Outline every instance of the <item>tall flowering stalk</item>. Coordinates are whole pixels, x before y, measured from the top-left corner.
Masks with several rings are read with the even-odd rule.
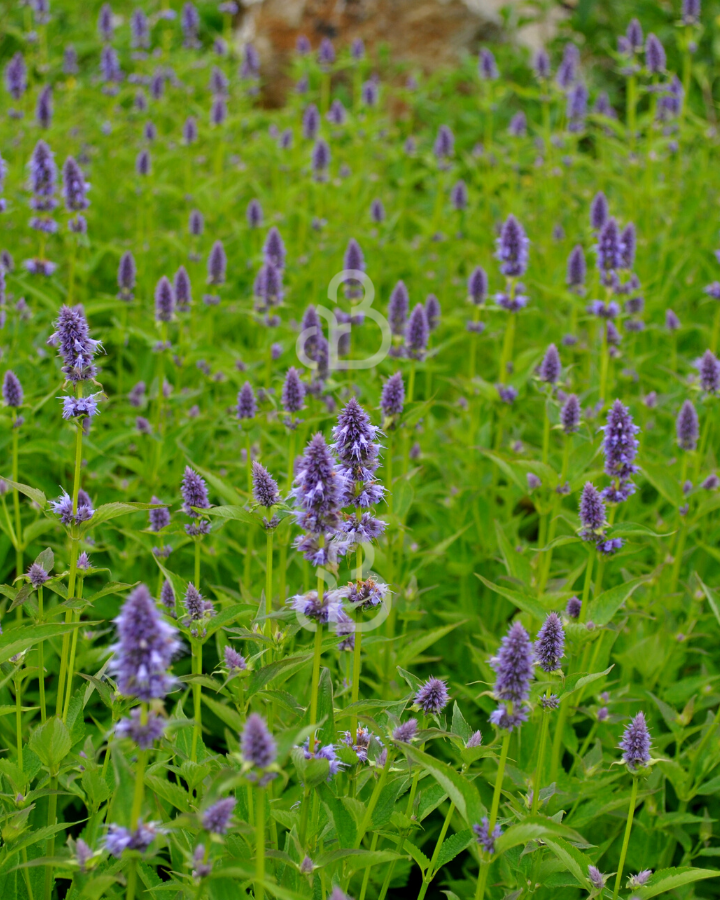
[[[273,509],[280,501],[280,495],[277,483],[266,469],[257,462],[253,462],[253,497],[256,505],[262,508],[265,512],[263,523],[266,533],[266,585],[265,589],[266,617],[264,632],[267,637],[272,636],[272,621],[270,617],[272,612],[273,572],[273,537],[275,529],[279,523],[278,518],[272,514]]]
[[[322,646],[323,626],[330,621],[337,621],[338,609],[336,599],[325,595],[322,567],[336,563],[339,547],[336,538],[342,524],[341,509],[346,490],[345,480],[338,471],[330,450],[322,435],[318,433],[309,441],[300,463],[291,495],[297,508],[295,515],[297,524],[306,532],[296,539],[295,546],[309,562],[318,567],[317,578],[317,590],[295,598],[293,602],[294,608],[316,622],[311,690],[310,722],[315,725],[317,721],[318,689]],[[309,747],[312,751],[315,738],[311,735]]]
[[[544,672],[551,675],[561,670],[561,660],[564,656],[565,636],[562,623],[558,615],[554,612],[549,614],[538,633],[534,651],[536,662]],[[559,701],[548,686],[544,697],[539,701],[542,709],[542,719],[540,740],[535,777],[533,783],[533,794],[531,810],[533,815],[537,813],[542,782],[549,723],[549,716],[552,710],[557,709]]]
[[[622,883],[622,879],[637,801],[639,777],[642,770],[648,767],[652,762],[650,754],[651,740],[645,717],[643,712],[639,712],[625,729],[619,747],[623,752],[623,762],[633,776],[631,793],[625,830],[613,895],[613,900],[617,900]]]
[[[505,290],[497,294],[495,298],[498,305],[509,313],[506,325],[500,361],[499,380],[501,384],[506,384],[508,373],[508,365],[512,359],[515,329],[515,314],[527,304],[528,300],[524,293],[524,287],[518,280],[527,270],[529,259],[529,241],[520,222],[511,213],[504,223],[497,241],[495,257],[501,262],[500,270],[506,279]]]
[[[354,634],[354,654],[351,702],[358,703],[361,669],[361,644],[362,632],[357,626],[357,618],[361,610],[370,609],[380,604],[387,590],[387,585],[377,583],[371,578],[363,580],[363,545],[375,540],[385,531],[385,523],[374,516],[371,509],[383,499],[385,490],[376,477],[381,447],[377,439],[381,430],[371,424],[369,416],[353,397],[341,412],[333,432],[334,441],[333,448],[340,462],[339,474],[345,484],[341,504],[345,507],[354,507],[354,512],[347,516],[341,526],[342,539],[345,543],[345,553],[355,548],[356,556],[355,581],[348,586],[347,597],[356,622]],[[357,733],[357,716],[353,715],[351,722],[351,736]]]
[[[82,445],[84,422],[96,414],[98,394],[84,396],[84,386],[95,379],[97,372],[94,358],[101,344],[90,337],[90,331],[82,307],[63,306],[55,323],[56,331],[48,340],[48,344],[58,347],[58,354],[63,362],[61,370],[65,377],[65,385],[72,387],[72,394],[63,397],[63,417],[74,421],[76,430],[75,461],[72,498],[64,493],[60,500],[54,502],[53,509],[68,527],[71,544],[68,583],[68,598],[74,598],[80,535],[77,526],[92,515],[92,506],[87,502],[79,503],[81,489]],[[69,634],[63,637],[60,671],[57,694],[57,715],[62,713],[69,644]],[[66,612],[66,622],[70,623],[76,613],[70,609]]]
[[[23,388],[19,379],[11,369],[4,374],[2,389],[3,400],[5,404],[12,412],[12,480],[17,484],[19,475],[18,446],[18,437],[20,428],[24,422],[24,417],[18,413],[23,404],[24,396]],[[23,544],[22,523],[20,511],[19,494],[18,489],[13,487],[14,527],[9,528],[16,553],[16,577],[21,577],[23,570]],[[19,622],[22,616],[22,609],[19,604],[16,615]]]

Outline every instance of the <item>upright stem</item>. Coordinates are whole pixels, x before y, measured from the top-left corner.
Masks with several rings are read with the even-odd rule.
[[[599,398],[601,403],[605,404],[605,398],[607,382],[609,356],[607,334],[607,323],[603,319],[601,323],[602,329],[602,337],[601,348]]]
[[[144,794],[144,775],[147,762],[148,750],[141,750],[138,752],[133,803],[131,813],[131,829],[134,833],[137,828],[141,817]],[[134,900],[137,881],[137,860],[133,858],[130,863],[127,880],[126,900]],[[147,721],[147,706],[144,702],[141,706],[141,724],[145,725]]]
[[[371,823],[373,813],[386,782],[389,771],[392,761],[392,753],[388,752],[384,766],[376,783],[369,801],[366,807],[361,824],[356,836],[355,845],[355,849],[360,849],[363,838]]]
[[[538,811],[540,790],[542,783],[543,768],[547,741],[549,711],[543,707],[542,714],[541,732],[535,777],[533,784],[533,796],[531,814],[535,815]],[[549,689],[545,696],[549,696]]]
[[[67,685],[65,693],[65,700],[63,716],[63,721],[67,721],[71,696],[71,692],[75,661],[79,629],[75,628],[71,637],[71,646],[67,674]],[[81,576],[78,580],[79,587],[78,592],[78,598],[82,599],[82,590],[83,580]],[[82,612],[78,610],[73,613],[73,618],[77,617],[78,621]]]
[[[49,828],[56,824],[57,812],[57,776],[51,776],[49,786],[51,793],[48,799],[48,813],[47,824]],[[53,865],[47,865],[45,871],[45,877],[44,892],[45,900],[51,900],[53,889]],[[51,834],[46,843],[46,855],[50,858],[54,857],[55,835]]]
[[[515,324],[516,314],[508,311],[508,319],[505,330],[500,363],[499,380],[501,384],[506,384],[508,373],[508,363],[512,356],[512,352],[514,341]]]
[[[496,824],[502,786],[511,737],[511,733],[508,729],[505,733],[503,740],[490,813],[488,833],[492,834]],[[476,893],[476,900],[483,900],[489,865],[489,861],[480,863]]]
[[[17,754],[18,758],[18,766],[21,772],[23,769],[22,727],[22,680],[19,670],[16,671],[15,686],[16,727]]]
[[[255,892],[255,900],[263,900],[265,895],[263,883],[265,876],[265,790],[259,786],[257,793],[257,798],[255,815],[256,819],[256,869]]]
[[[201,685],[198,680],[193,682],[194,712],[194,723],[192,741],[191,756],[192,762],[197,762],[197,750],[202,728]],[[192,645],[193,667],[196,675],[202,675],[202,642],[197,638]]]
[[[436,843],[433,855],[430,864],[427,869],[418,895],[417,900],[423,900],[432,881],[436,874],[436,864],[446,836],[455,808],[454,803],[451,802],[442,827]]]
[[[45,691],[44,675],[44,641],[38,642],[38,683],[41,713],[41,723],[45,723],[47,717]],[[38,589],[38,623],[44,624],[44,606],[43,589],[41,585]]]
[[[318,696],[321,654],[322,652],[322,640],[323,626],[321,622],[318,622],[314,642],[314,651],[312,675],[310,706],[310,722],[313,726],[317,724]],[[324,590],[324,583],[322,578],[318,577],[317,587],[318,601],[318,608],[322,606]],[[315,741],[315,732],[310,736],[309,747],[313,752]]]
[[[194,571],[195,585],[198,590],[200,589],[201,561],[200,554],[200,536],[195,537],[194,558]]]
[[[631,151],[635,149],[636,129],[636,106],[637,102],[636,85],[636,79],[635,75],[630,75],[628,79],[627,88],[627,125],[629,133]]]
[[[22,526],[20,513],[19,494],[18,490],[14,488],[13,493],[14,516],[15,520],[16,554],[16,577],[22,576],[23,572],[23,553]],[[19,471],[18,458],[18,428],[13,421],[12,432],[12,478],[17,484]],[[18,622],[22,620],[22,607],[18,605],[16,614]]]
[[[73,519],[77,515],[78,503],[78,496],[80,487],[82,460],[82,438],[83,434],[82,421],[79,421],[76,426],[76,440],[74,477],[72,501]],[[66,633],[63,638],[60,671],[58,683],[56,710],[58,716],[62,714],[67,664],[67,659],[70,643],[69,633]],[[71,544],[70,567],[68,578],[68,599],[74,598],[77,565],[79,537],[74,532],[75,526],[71,524]],[[82,382],[76,382],[76,395],[79,399],[82,395]],[[67,625],[73,620],[73,610],[68,609],[65,619]]]
[[[267,532],[266,557],[266,587],[265,591],[266,609],[266,618],[264,631],[266,637],[271,637],[272,633],[272,621],[270,617],[272,613],[272,595],[273,561],[273,538],[274,532],[272,528],[268,528]]]
[[[413,402],[414,394],[416,363],[413,358],[410,365],[410,373],[408,387],[407,397],[406,401],[408,404]]]
[[[613,900],[617,900],[621,885],[622,878],[632,827],[638,791],[638,778],[634,776],[632,786],[630,802],[626,826],[616,878],[613,896]]]

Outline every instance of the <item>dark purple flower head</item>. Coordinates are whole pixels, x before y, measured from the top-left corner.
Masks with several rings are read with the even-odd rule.
[[[30,174],[30,188],[34,195],[30,204],[33,209],[40,212],[48,212],[54,210],[58,202],[54,199],[57,179],[57,167],[54,160],[54,155],[45,141],[39,140],[36,144],[32,154],[29,166]]]
[[[425,311],[430,332],[434,331],[440,325],[441,310],[440,303],[437,297],[433,294],[429,294],[426,299],[425,306]]]
[[[714,354],[708,349],[696,364],[699,371],[700,382],[700,386],[703,391],[713,394],[720,392],[720,362]]]
[[[150,34],[147,16],[140,7],[134,9],[130,19],[131,33],[131,47],[134,49],[148,49],[150,45]]]
[[[236,800],[233,796],[219,800],[206,809],[202,815],[202,825],[204,829],[214,834],[221,835],[226,834],[231,824],[232,815],[236,805]]]
[[[685,400],[678,415],[676,425],[677,442],[682,449],[693,452],[696,448],[699,435],[699,422],[697,413],[694,406],[690,400]]]
[[[102,49],[100,59],[100,67],[103,79],[108,85],[112,85],[122,81],[123,73],[119,61],[117,53],[114,48],[107,44]],[[105,89],[109,92],[116,90],[109,87]]]
[[[569,618],[574,619],[578,619],[582,608],[582,603],[578,597],[573,597],[568,600],[566,608],[566,613]]]
[[[626,31],[626,38],[631,51],[636,52],[642,49],[644,37],[642,27],[638,19],[637,18],[633,18],[628,25]]]
[[[636,249],[636,230],[633,223],[629,223],[623,230],[620,236],[620,246],[621,252],[622,268],[629,270],[633,269]]]
[[[245,382],[237,397],[237,415],[238,419],[251,419],[255,417],[257,413],[257,404],[252,386],[249,382]]]
[[[122,256],[119,263],[117,280],[120,291],[118,296],[124,300],[129,300],[133,298],[136,278],[136,267],[133,255],[131,251],[126,251]]]
[[[18,408],[22,406],[24,394],[22,386],[19,379],[12,370],[7,370],[4,376],[2,388],[3,399],[7,407]]]
[[[584,252],[581,245],[576,245],[571,252],[568,259],[566,283],[571,288],[583,288],[586,277],[586,264]]]
[[[629,409],[616,399],[608,413],[606,425],[601,428],[604,432],[603,449],[605,456],[605,471],[610,477],[626,481],[638,470],[634,463],[639,443],[635,436],[640,430],[638,426],[634,425]]]
[[[388,379],[383,386],[380,403],[381,410],[386,418],[393,418],[401,415],[403,411],[405,399],[405,391],[402,374],[398,371]]]
[[[311,156],[311,165],[316,180],[325,180],[327,177],[327,172],[331,159],[330,149],[328,143],[322,139],[318,139],[314,145]]]
[[[52,97],[52,87],[47,85],[39,92],[36,107],[36,118],[38,125],[42,128],[49,128],[51,124],[53,112]]]
[[[550,344],[540,365],[539,374],[541,381],[553,385],[558,381],[561,373],[561,363],[558,351],[554,344]]]
[[[142,177],[149,176],[151,169],[151,159],[149,151],[146,149],[142,149],[139,153],[136,159],[136,173]]]
[[[579,81],[569,89],[567,97],[566,114],[568,121],[568,130],[573,133],[583,131],[585,124],[585,119],[587,114],[588,94],[587,88],[583,82]]]
[[[304,403],[305,388],[300,379],[297,369],[291,367],[288,371],[283,386],[281,400],[284,410],[289,413],[295,413],[303,409]]]
[[[166,276],[162,276],[156,287],[155,294],[155,318],[157,322],[161,322],[167,323],[173,320],[175,308],[175,297],[172,285]]]
[[[415,695],[414,702],[427,715],[437,715],[443,710],[449,701],[449,696],[446,684],[443,680],[437,678],[431,677],[422,685]]]
[[[13,100],[19,100],[27,89],[27,73],[26,66],[23,54],[18,50],[7,64],[5,70],[5,79],[6,87]]]
[[[607,199],[604,193],[601,191],[594,196],[590,206],[590,220],[591,228],[595,231],[600,231],[608,220],[608,204]]]
[[[434,146],[434,154],[441,163],[453,155],[454,149],[454,135],[450,128],[446,125],[441,125],[438,131]]]
[[[459,211],[463,210],[467,207],[468,199],[468,194],[466,185],[463,180],[459,180],[453,187],[451,191],[451,202],[454,208]]]
[[[209,86],[210,93],[216,97],[228,97],[229,82],[227,77],[219,66],[214,66],[211,71]]]
[[[597,97],[593,108],[594,114],[605,116],[612,119],[616,119],[617,115],[610,102],[609,96],[606,91],[601,91]]]
[[[478,72],[481,78],[485,80],[495,80],[499,78],[499,73],[494,56],[490,50],[486,48],[481,48],[478,59]]]
[[[347,269],[365,271],[365,266],[364,257],[359,243],[352,237],[348,243],[344,257],[343,268]]]
[[[183,502],[183,510],[189,517],[196,517],[200,514],[196,512],[191,508],[206,509],[210,506],[208,497],[207,486],[203,478],[190,467],[186,466],[183,477],[181,487],[181,491]]]
[[[665,71],[666,65],[666,55],[664,47],[658,38],[651,32],[647,37],[645,44],[645,61],[646,67],[651,74],[659,74]]]
[[[183,602],[187,615],[188,622],[193,623],[192,634],[196,636],[206,633],[203,629],[196,624],[201,623],[214,615],[215,611],[212,601],[205,600],[202,595],[191,581],[188,585]]]
[[[286,252],[283,240],[278,229],[273,226],[268,233],[263,248],[263,256],[266,263],[270,263],[278,269],[283,270],[285,266]]]
[[[319,131],[320,123],[320,114],[315,104],[311,103],[304,109],[302,120],[302,128],[303,136],[309,140],[315,140]]]
[[[33,563],[28,570],[28,578],[33,588],[38,589],[49,579],[49,575],[43,566],[39,563]]]
[[[422,359],[428,344],[429,334],[429,329],[424,304],[417,304],[410,316],[405,331],[405,347],[408,354],[411,358]]]
[[[385,220],[385,211],[382,202],[378,199],[374,199],[371,204],[370,213],[372,222],[378,224]]]
[[[160,601],[164,608],[174,615],[175,611],[175,594],[171,582],[166,579],[162,586],[160,594]]]
[[[650,760],[650,750],[651,738],[643,712],[638,712],[631,722],[625,729],[619,747],[623,752],[623,760],[630,770],[634,772],[637,768],[647,766]]]
[[[529,252],[529,241],[522,226],[511,213],[503,224],[500,235],[496,242],[497,249],[495,256],[501,263],[500,267],[502,274],[509,278],[522,276],[527,271]]]
[[[314,540],[306,545],[301,537],[296,545],[305,552],[307,558],[312,560],[319,559],[326,560],[330,558],[327,541],[337,530],[340,524],[339,512],[347,487],[344,479],[336,469],[330,450],[322,435],[318,433],[310,440],[301,459],[291,494],[297,506],[296,521],[309,535],[320,536],[326,543],[317,548]]]
[[[352,41],[350,52],[353,59],[358,61],[363,59],[365,56],[365,48],[363,40],[358,37]]]
[[[300,34],[297,38],[296,43],[296,49],[298,54],[302,56],[308,55],[311,51],[311,45],[309,40],[304,34]]]
[[[562,659],[564,655],[565,637],[563,626],[557,614],[553,612],[548,615],[538,633],[535,648],[535,657],[538,664],[544,671],[550,673],[560,669]]]
[[[323,37],[317,55],[318,61],[321,67],[328,68],[335,62],[336,56],[332,41],[327,37]]]
[[[67,380],[74,382],[92,380],[96,375],[98,370],[92,361],[100,346],[100,342],[90,338],[89,327],[81,306],[73,307],[63,306],[55,323],[56,331],[48,340],[49,345],[58,346],[58,352],[63,360],[62,370]]]
[[[508,128],[508,132],[511,137],[516,137],[518,138],[525,137],[527,130],[527,118],[525,113],[521,110],[516,113],[511,119]]]
[[[578,49],[575,44],[570,42],[565,45],[563,57],[557,71],[556,78],[556,83],[561,90],[567,90],[576,80],[580,57]]]
[[[125,696],[133,696],[144,702],[164,697],[173,685],[173,680],[168,672],[171,661],[180,647],[176,629],[162,618],[146,586],[141,583],[127,598],[116,621],[118,641],[112,648],[113,654],[111,663],[120,693]]]
[[[374,80],[369,80],[363,83],[361,91],[361,99],[364,106],[369,107],[374,107],[377,105],[379,96],[378,85]]]
[[[260,202],[254,197],[249,203],[247,208],[246,215],[247,221],[250,228],[257,228],[261,226],[263,221],[263,211]]]
[[[575,394],[571,394],[567,398],[561,409],[560,416],[561,425],[565,433],[569,434],[577,431],[580,423],[581,413],[581,408],[578,398]]]
[[[699,23],[701,8],[701,0],[683,0],[682,5],[682,20],[684,25],[693,25]]]
[[[473,827],[477,842],[487,854],[493,855],[495,851],[495,841],[502,836],[502,830],[499,825],[496,825],[491,834],[488,817],[484,816],[480,824],[475,824]]]
[[[716,490],[720,484],[720,479],[717,475],[713,473],[708,476],[701,484],[701,488],[705,490]]]
[[[177,309],[182,312],[188,311],[192,303],[192,290],[190,278],[185,267],[181,265],[178,269],[174,277],[173,288]]]
[[[388,316],[392,334],[398,336],[404,334],[408,315],[409,303],[409,298],[406,286],[403,281],[398,281],[391,294],[388,307]]]
[[[468,295],[474,305],[482,305],[487,297],[488,285],[488,279],[485,270],[478,265],[469,276],[467,285]]]
[[[551,68],[549,56],[545,50],[541,48],[534,55],[532,64],[533,70],[537,78],[543,80],[549,79],[551,72]]]
[[[596,248],[598,267],[603,276],[623,268],[623,249],[616,220],[611,217],[606,220],[599,233]]]
[[[197,126],[196,119],[192,116],[188,116],[183,124],[183,130],[182,132],[184,144],[189,145],[193,143],[197,140]]]
[[[264,507],[269,508],[278,503],[280,499],[280,495],[277,483],[268,472],[260,463],[253,461],[252,466],[252,472],[253,494],[255,502]]]
[[[252,43],[247,43],[244,48],[243,53],[243,59],[240,71],[240,77],[243,79],[256,80],[260,77],[260,58],[257,50]],[[248,93],[254,93],[254,88]]]
[[[181,16],[181,26],[183,34],[183,46],[187,49],[195,49],[201,45],[198,39],[198,31],[200,23],[200,19],[198,11],[194,4],[190,2],[186,2],[182,7]]]
[[[223,244],[219,239],[213,245],[208,258],[207,267],[208,274],[207,283],[210,285],[221,285],[225,283],[226,277],[227,259]]]
[[[109,3],[103,3],[98,16],[98,33],[101,40],[108,42],[113,39],[113,34],[115,30],[113,26],[112,15],[112,8]]]
[[[197,210],[192,210],[189,217],[189,232],[191,236],[199,236],[203,233],[204,221],[202,214]]]
[[[591,482],[587,482],[583,488],[579,508],[579,513],[582,526],[581,535],[585,540],[593,540],[601,533],[606,523],[606,516],[605,505],[600,494]]]
[[[598,891],[602,891],[605,885],[607,876],[600,872],[598,868],[592,865],[588,865],[588,877],[593,887]]]
[[[162,508],[149,510],[150,530],[157,532],[168,526],[170,522],[170,514],[167,507],[163,506]],[[160,504],[163,502],[154,495],[151,499],[151,503],[156,504]]]
[[[410,743],[414,738],[417,732],[418,726],[417,719],[411,718],[394,729],[392,736],[394,741],[405,743]]]
[[[115,734],[121,738],[127,738],[134,742],[142,751],[152,748],[154,744],[164,736],[166,719],[151,711],[147,715],[145,723],[141,721],[141,709],[137,707],[131,710],[129,718],[121,719],[115,727]]]
[[[500,728],[511,730],[526,721],[527,713],[523,706],[529,695],[531,681],[533,677],[533,650],[528,634],[520,623],[516,622],[511,627],[507,635],[503,638],[497,655],[489,661],[497,676],[494,688],[494,695],[501,705],[490,717],[490,722]]]
[[[277,751],[275,741],[267,727],[265,720],[258,713],[251,713],[247,718],[241,737],[241,752],[245,763],[260,769],[266,769],[275,762]]]

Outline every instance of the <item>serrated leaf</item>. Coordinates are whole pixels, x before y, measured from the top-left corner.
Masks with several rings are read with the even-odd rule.
[[[633,891],[640,900],[645,900],[697,881],[720,876],[720,870],[714,870],[686,867],[664,869],[654,872],[647,884],[640,888]]]
[[[129,502],[112,502],[98,506],[90,519],[82,523],[79,528],[80,533],[84,533],[102,523],[124,515],[139,511],[145,511],[156,508],[160,508],[161,505],[149,503]]]
[[[452,767],[409,744],[402,743],[398,747],[415,763],[423,767],[443,788],[461,815],[466,821],[470,827],[479,822],[486,813],[474,783],[457,773]]]
[[[501,854],[512,848],[549,835],[578,837],[576,832],[569,828],[548,818],[541,816],[527,817],[521,822],[510,826],[496,842],[496,853]]]
[[[438,871],[445,865],[466,849],[476,838],[474,833],[471,829],[467,829],[452,835],[444,841],[436,862],[436,871]]]
[[[20,492],[35,502],[43,510],[47,504],[47,500],[44,493],[40,490],[33,488],[28,485],[21,483],[12,481],[11,479],[3,478],[6,485]]]
[[[491,590],[507,599],[520,610],[527,613],[537,620],[542,621],[546,618],[547,612],[535,599],[529,596],[493,583],[477,573],[475,573],[476,577],[480,580]]]
[[[30,738],[29,746],[42,762],[52,773],[57,772],[62,761],[70,751],[72,746],[71,736],[64,722],[58,716],[53,716],[35,730]]]
[[[615,614],[639,586],[645,582],[647,578],[637,578],[614,587],[604,592],[590,602],[587,615],[587,621],[591,621],[597,626],[609,624]]]
[[[571,872],[580,884],[585,886],[588,880],[587,875],[587,871],[588,861],[578,849],[562,838],[558,836],[546,836],[542,839],[545,844],[561,862],[569,872]]]

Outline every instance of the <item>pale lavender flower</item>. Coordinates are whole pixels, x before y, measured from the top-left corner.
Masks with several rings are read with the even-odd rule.
[[[560,669],[562,659],[564,655],[565,637],[563,626],[557,614],[552,612],[547,617],[538,633],[534,649],[537,663],[546,673],[554,672]]]
[[[170,514],[166,505],[158,509],[152,509],[148,511],[150,526],[150,531],[157,532],[168,526],[170,522]],[[151,499],[151,503],[158,505],[163,502],[154,495]]]
[[[550,344],[547,350],[540,366],[539,373],[540,380],[548,384],[552,385],[556,384],[560,377],[561,371],[561,363],[558,351],[554,344]]]
[[[88,324],[81,306],[73,307],[63,306],[55,323],[56,331],[48,340],[48,344],[58,347],[58,352],[64,363],[61,369],[67,380],[74,382],[93,380],[97,374],[97,368],[94,364],[93,359],[101,345],[99,341],[91,339]]]
[[[247,718],[241,737],[241,752],[245,763],[262,770],[266,769],[274,763],[277,755],[277,751],[275,741],[267,727],[265,720],[258,713],[251,713]]]
[[[24,394],[21,382],[12,370],[7,370],[4,375],[2,389],[2,395],[6,406],[13,408],[18,408],[22,406]]]
[[[27,573],[28,579],[33,588],[38,589],[50,578],[45,568],[41,564],[36,562],[31,565]]]
[[[163,737],[165,729],[165,719],[152,711],[148,711],[145,723],[141,722],[141,709],[137,707],[131,710],[129,718],[121,719],[114,728],[117,737],[130,739],[142,750],[150,749],[158,741]]]
[[[483,817],[481,823],[473,825],[473,830],[476,836],[477,843],[482,847],[485,852],[491,855],[495,853],[495,841],[502,836],[502,829],[497,824],[490,834],[489,821],[487,817]]]
[[[224,665],[230,675],[235,675],[239,672],[247,669],[247,662],[244,657],[228,644],[224,648]]]
[[[522,276],[527,269],[529,253],[529,241],[522,226],[511,213],[502,226],[500,237],[496,241],[497,250],[495,256],[501,263],[500,270],[506,277],[511,278]]]
[[[252,386],[249,382],[245,382],[237,396],[237,418],[242,420],[254,418],[257,414],[257,403]]]
[[[403,335],[406,327],[409,305],[409,298],[406,286],[403,281],[398,281],[391,294],[388,306],[388,318],[392,334],[398,336]]]
[[[226,834],[231,825],[232,816],[237,802],[234,797],[229,797],[218,800],[204,811],[201,819],[203,828],[211,833],[221,835]]]
[[[415,705],[421,708],[425,715],[437,715],[443,710],[449,701],[449,696],[446,684],[443,680],[437,678],[431,677],[420,687],[415,696],[414,701]]]
[[[497,675],[494,691],[494,696],[501,705],[490,716],[491,723],[502,729],[512,730],[527,720],[527,711],[524,704],[529,696],[530,684],[533,677],[533,657],[532,646],[528,634],[520,623],[516,622],[511,627],[508,633],[502,640],[497,655],[491,659],[490,663]]]
[[[253,460],[252,467],[253,496],[256,503],[266,508],[270,508],[280,501],[280,495],[277,483],[266,469],[259,463]]]
[[[630,411],[617,399],[609,409],[606,425],[601,429],[604,431],[603,450],[605,457],[605,473],[616,481],[613,486],[606,488],[603,492],[603,498],[615,503],[624,501],[635,492],[635,486],[630,480],[631,476],[638,471],[638,467],[634,464],[639,444],[635,436],[641,430],[633,422]]]
[[[183,502],[183,511],[190,517],[197,517],[201,514],[197,512],[192,508],[202,509],[206,509],[210,506],[208,497],[207,486],[203,478],[190,467],[186,466],[183,477],[181,487],[181,491]]]
[[[646,67],[651,74],[658,74],[664,72],[666,67],[666,54],[662,44],[655,34],[651,33],[647,37],[645,43],[645,61]]]
[[[394,741],[404,743],[410,743],[414,738],[417,732],[418,726],[417,719],[411,718],[394,729],[392,733],[392,737]]]
[[[678,415],[676,423],[676,432],[678,445],[683,449],[687,451],[695,451],[699,435],[699,422],[697,413],[694,406],[690,400],[685,400]]]
[[[296,522],[307,533],[296,540],[295,545],[314,565],[324,565],[335,556],[336,548],[332,546],[332,539],[341,525],[340,511],[347,488],[345,480],[336,469],[331,453],[322,435],[318,433],[309,442],[301,459],[291,494],[297,507]]]
[[[645,767],[650,761],[650,748],[651,740],[645,717],[642,711],[636,715],[625,729],[619,747],[623,752],[623,761],[633,773],[640,767]]]
[[[592,865],[588,865],[588,877],[593,887],[598,891],[602,891],[606,882],[606,876],[600,872],[598,868]]]

